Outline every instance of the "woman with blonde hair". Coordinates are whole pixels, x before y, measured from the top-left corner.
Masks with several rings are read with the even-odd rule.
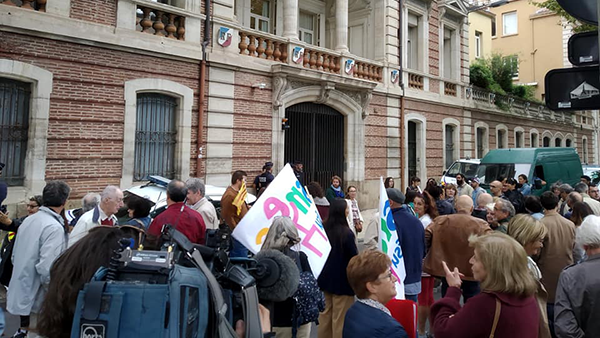
[[[546,308],[547,300],[547,293],[541,281],[542,275],[536,263],[531,257],[537,255],[543,246],[543,241],[547,234],[547,229],[541,222],[530,215],[526,214],[519,214],[510,220],[508,227],[507,234],[513,238],[522,245],[527,255],[528,263],[528,267],[531,273],[537,282],[536,298],[540,312],[540,322],[538,336],[540,338],[547,338],[551,337],[549,328]]]
[[[265,240],[260,250],[272,249],[280,251],[296,262],[301,272],[307,271],[312,273],[307,255],[298,249],[293,251],[292,247],[299,245],[301,241],[298,231],[292,220],[288,217],[279,216],[274,218],[273,222],[267,233]],[[292,337],[292,321],[294,314],[295,300],[291,297],[282,302],[274,302],[272,306],[269,310],[272,315],[272,331],[276,333],[277,337]],[[306,338],[310,337],[311,323],[307,323],[299,326],[296,336],[300,338]]]
[[[527,337],[538,337],[539,309],[534,296],[537,288],[537,283],[528,268],[527,255],[522,245],[512,238],[501,233],[493,233],[486,235],[469,237],[469,243],[474,249],[474,255],[470,260],[474,279],[480,282],[482,292],[471,298],[464,306],[460,306],[461,289],[461,274],[456,267],[452,272],[443,261],[443,265],[449,287],[445,297],[434,304],[431,309],[433,333],[436,338],[457,337],[483,338],[492,336],[498,338]]]

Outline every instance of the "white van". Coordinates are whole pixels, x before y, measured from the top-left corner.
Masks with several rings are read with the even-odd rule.
[[[448,169],[444,171],[441,181],[445,184],[451,183],[456,185],[456,174],[462,173],[468,179],[475,177],[478,168],[480,163],[480,159],[468,159],[461,159],[454,162]]]

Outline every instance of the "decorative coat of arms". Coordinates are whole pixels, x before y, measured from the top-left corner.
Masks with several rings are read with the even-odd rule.
[[[394,84],[398,82],[399,78],[399,71],[397,70],[392,70],[391,73],[391,82]]]
[[[297,46],[293,49],[293,53],[292,58],[293,62],[298,64],[303,62],[305,48]]]
[[[353,60],[346,60],[345,67],[344,69],[346,74],[351,75],[353,74],[355,66],[355,61]]]
[[[231,44],[233,33],[231,28],[224,27],[220,27],[218,34],[218,44],[223,47],[227,47]]]

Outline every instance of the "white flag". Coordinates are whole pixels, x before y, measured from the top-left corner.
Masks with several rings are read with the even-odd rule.
[[[391,259],[392,263],[391,269],[392,273],[397,279],[396,288],[397,292],[396,299],[405,299],[404,288],[403,281],[406,275],[404,261],[401,247],[399,242],[395,224],[393,218],[387,194],[382,177],[380,177],[379,218],[380,216],[379,241],[379,248]]]

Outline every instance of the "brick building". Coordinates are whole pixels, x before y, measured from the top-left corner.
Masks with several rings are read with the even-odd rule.
[[[438,177],[453,159],[482,156],[491,148],[545,146],[575,146],[586,162],[597,162],[595,122],[591,115],[552,112],[535,103],[497,96],[468,86],[468,13],[461,0],[404,0],[401,11],[399,1],[357,0],[223,0],[206,3],[199,0],[0,0],[0,94],[3,100],[0,158],[12,165],[3,172],[10,186],[8,204],[19,203],[32,194],[41,192],[45,180],[63,179],[73,187],[73,199],[112,183],[125,188],[153,173],[182,179],[195,175],[214,185],[227,186],[232,170],[244,169],[252,176],[258,173],[263,163],[272,159],[277,172],[288,160],[304,160],[308,178],[325,182],[334,173],[360,188],[363,208],[375,207],[379,176],[393,176],[406,182],[409,176]],[[404,48],[399,47],[399,26]]]

